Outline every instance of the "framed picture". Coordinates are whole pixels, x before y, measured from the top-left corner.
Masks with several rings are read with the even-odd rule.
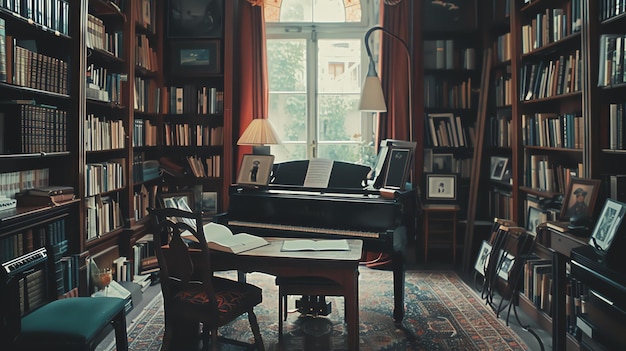
[[[221,63],[220,40],[177,40],[170,42],[170,65],[172,74],[185,75],[197,75],[216,74],[221,72]]]
[[[167,26],[167,35],[171,38],[179,37],[192,38],[221,38],[223,34],[224,0],[168,0]]]
[[[477,4],[476,0],[448,0],[444,1],[438,0],[425,0],[423,3],[423,28],[429,30],[454,31],[475,29],[477,26]]]
[[[432,165],[431,165],[433,173],[453,173],[454,171],[453,167],[454,163],[454,158],[453,154],[433,154],[431,159]]]
[[[412,149],[400,147],[397,148],[393,147],[388,151],[389,155],[388,164],[383,185],[384,188],[404,190],[406,181],[410,172],[410,168],[412,163],[413,154]]]
[[[201,207],[203,215],[204,214],[215,214],[217,213],[218,197],[217,192],[202,192]]]
[[[515,257],[511,254],[503,250],[500,250],[498,258],[499,258],[498,271],[498,276],[504,280],[508,280],[511,270],[512,270]]]
[[[487,241],[483,240],[482,244],[479,250],[476,262],[474,267],[476,271],[482,275],[484,275],[486,270],[489,263],[489,258],[491,254],[492,248],[491,244]]]
[[[492,156],[490,165],[490,179],[494,180],[503,181],[504,177],[508,164],[508,158],[502,157]]]
[[[159,199],[160,205],[164,208],[176,208],[192,212],[195,210],[194,205],[194,193],[191,191],[187,192],[165,193],[159,194]]]
[[[537,226],[541,223],[546,221],[546,212],[537,207],[529,206],[527,211],[526,230],[532,233],[536,234]]]
[[[457,178],[456,174],[426,174],[426,198],[429,200],[456,200],[456,184]]]
[[[608,198],[605,203],[601,213],[592,233],[589,244],[602,252],[607,252],[620,226],[626,211],[626,204],[612,199]]]
[[[599,192],[600,180],[576,178],[574,176],[571,180],[564,195],[564,199],[560,217],[560,221],[568,221],[573,216],[592,216],[595,202]]]
[[[237,179],[237,184],[241,185],[262,186],[266,186],[268,185],[271,172],[273,166],[274,156],[272,155],[259,155],[247,154],[243,156],[242,162]]]

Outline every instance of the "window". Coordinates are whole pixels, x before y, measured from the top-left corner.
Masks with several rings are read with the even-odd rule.
[[[375,159],[375,115],[357,110],[362,82],[366,72],[362,67],[367,67],[367,56],[363,42],[365,32],[378,21],[378,0],[284,0],[278,5],[266,4],[265,11],[266,22],[269,87],[269,118],[281,137],[283,144],[270,147],[277,162],[318,157],[373,166]]]

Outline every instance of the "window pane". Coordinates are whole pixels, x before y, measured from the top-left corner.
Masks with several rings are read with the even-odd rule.
[[[362,76],[361,71],[361,41],[358,39],[340,39],[324,40],[320,39],[318,42],[318,88],[320,92],[340,92],[359,93]]]
[[[300,141],[305,142],[307,129],[306,120],[306,108],[307,106],[305,94],[283,93],[276,93],[270,92],[269,99],[269,118],[283,142],[296,141]]]
[[[318,132],[320,142],[325,141],[361,141],[361,113],[356,109],[358,104],[359,95],[319,95]]]
[[[306,39],[284,39],[282,40],[275,39],[266,41],[268,69],[269,89],[271,92],[282,91],[294,91],[303,92],[306,88]]]
[[[295,144],[282,142],[284,143],[280,145],[274,145],[270,146],[271,154],[275,156],[275,163],[293,160],[303,160],[307,159],[307,147],[305,143],[299,143]]]

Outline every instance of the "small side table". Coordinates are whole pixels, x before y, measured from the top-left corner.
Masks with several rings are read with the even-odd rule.
[[[423,217],[424,247],[424,263],[427,263],[429,244],[442,244],[451,245],[452,256],[453,264],[456,264],[456,248],[457,226],[457,214],[460,210],[460,206],[453,204],[425,204],[422,209]]]

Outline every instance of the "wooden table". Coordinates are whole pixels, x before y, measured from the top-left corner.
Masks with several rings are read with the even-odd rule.
[[[358,272],[359,262],[361,258],[363,242],[358,239],[348,239],[350,251],[313,251],[285,252],[281,251],[283,241],[291,239],[277,238],[266,238],[271,244],[258,248],[243,252],[237,255],[223,252],[211,251],[211,262],[213,270],[237,270],[241,272],[260,272],[282,277],[320,277],[332,280],[341,286],[345,300],[345,312],[347,328],[349,350],[358,350],[359,344]]]

